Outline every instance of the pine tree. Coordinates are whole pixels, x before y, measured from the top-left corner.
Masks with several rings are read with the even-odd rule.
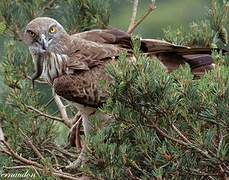
[[[103,28],[107,26],[109,18],[109,2],[105,0],[70,0],[66,1],[58,0],[27,1],[13,0],[7,0],[0,3],[0,46],[1,48],[0,73],[3,83],[1,86],[5,88],[1,90],[0,115],[0,124],[5,136],[5,145],[1,143],[1,147],[4,145],[5,149],[1,149],[0,164],[0,177],[6,177],[9,175],[16,175],[26,173],[28,171],[30,175],[35,175],[37,179],[44,177],[62,177],[74,179],[79,176],[76,172],[71,174],[60,171],[61,168],[77,158],[77,154],[74,148],[70,148],[67,138],[68,128],[60,116],[59,111],[56,105],[53,101],[51,89],[42,81],[37,81],[35,85],[35,89],[32,88],[30,78],[33,68],[31,55],[29,53],[28,49],[22,41],[23,35],[23,31],[28,22],[34,18],[40,16],[48,16],[57,19],[60,23],[65,25],[66,30],[71,33],[82,32],[80,31],[96,28]],[[76,113],[76,109],[71,107],[66,109],[70,120]],[[56,122],[61,121],[61,123]]]
[[[0,175],[14,172],[24,173],[28,171],[30,175],[34,175],[37,179],[46,178],[54,179],[59,178],[73,179],[82,176],[86,176],[97,179],[226,179],[229,175],[229,81],[228,77],[229,71],[229,58],[220,52],[212,52],[217,68],[200,79],[194,81],[188,67],[181,68],[168,75],[157,62],[140,55],[138,37],[133,37],[134,51],[137,62],[131,65],[127,63],[125,53],[120,57],[117,64],[108,66],[107,73],[113,78],[113,83],[110,89],[110,98],[101,111],[114,116],[115,122],[102,124],[97,119],[93,120],[94,130],[86,141],[88,161],[77,170],[66,171],[63,167],[78,157],[74,149],[69,146],[67,140],[67,124],[63,120],[57,106],[53,101],[52,92],[43,81],[36,81],[36,90],[32,88],[29,75],[33,69],[31,56],[22,41],[22,30],[30,20],[38,16],[49,16],[56,19],[67,28],[67,31],[72,33],[95,28],[105,28],[109,22],[109,2],[105,0],[63,0],[35,1],[8,0],[0,3],[0,47],[1,52],[0,71],[4,89],[0,92],[2,96],[0,104],[0,129],[4,130],[5,140],[0,144],[5,147],[1,149],[0,164]],[[214,47],[223,48],[228,47],[228,40],[226,26],[228,22],[227,14],[229,9],[228,1],[219,2],[212,0],[209,16],[205,19],[191,24],[190,32],[185,32],[182,27],[177,30],[168,29],[164,30],[164,39],[179,45]],[[74,118],[76,111],[73,107],[67,107],[68,118]],[[2,139],[0,130],[0,139]]]

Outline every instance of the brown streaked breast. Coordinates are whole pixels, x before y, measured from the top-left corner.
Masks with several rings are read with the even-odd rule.
[[[108,98],[108,94],[107,90],[109,86],[109,78],[106,74],[104,65],[100,65],[93,68],[88,71],[77,71],[73,74],[69,75],[63,75],[55,79],[53,83],[54,88],[56,93],[66,99],[73,102],[83,105],[96,108],[101,106],[107,99]],[[105,82],[103,87],[99,87],[99,83],[101,81]]]

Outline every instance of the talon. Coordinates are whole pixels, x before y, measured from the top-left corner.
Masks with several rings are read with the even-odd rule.
[[[78,115],[76,118],[76,120],[74,124],[70,130],[68,137],[68,139],[70,143],[71,146],[76,147],[79,149],[82,149],[82,147],[80,135],[80,126],[82,122],[81,115]]]

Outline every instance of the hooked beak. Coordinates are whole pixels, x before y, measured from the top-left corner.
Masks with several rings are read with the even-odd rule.
[[[41,33],[40,40],[39,42],[42,47],[43,50],[47,50],[48,48],[48,40],[47,42],[46,37],[43,33],[42,35]]]

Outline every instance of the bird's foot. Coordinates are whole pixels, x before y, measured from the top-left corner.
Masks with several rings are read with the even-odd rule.
[[[77,159],[74,161],[68,164],[65,168],[65,169],[72,170],[77,168],[84,164],[86,160],[85,156],[86,152],[85,154],[85,148],[83,147]]]
[[[82,122],[82,118],[80,114],[78,115],[74,118],[74,124],[70,130],[68,137],[69,143],[70,141],[71,146],[76,147],[79,149],[82,149],[82,147],[80,135],[80,127]]]

